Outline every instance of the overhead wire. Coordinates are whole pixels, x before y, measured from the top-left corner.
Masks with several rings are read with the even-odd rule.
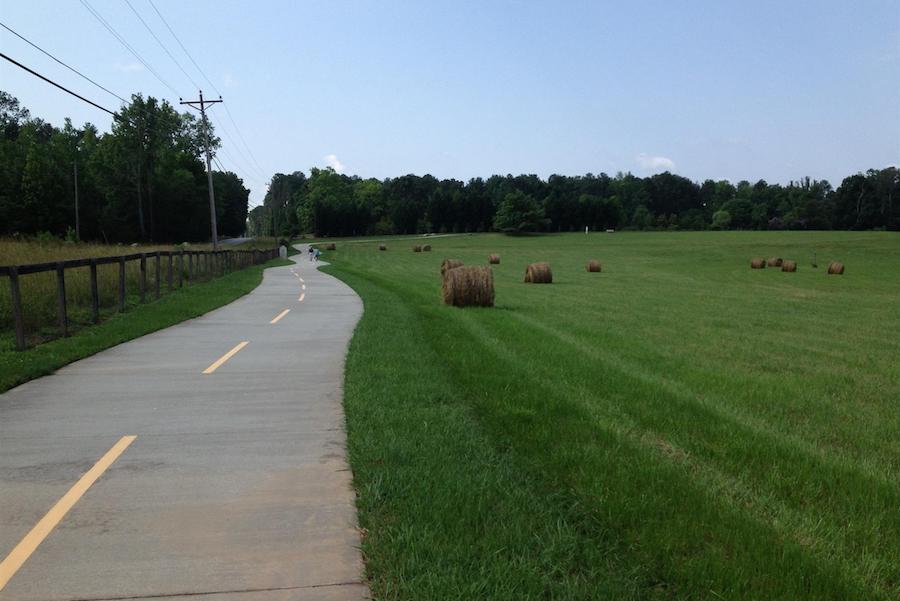
[[[102,15],[86,0],[78,0],[92,15],[114,37],[162,84],[174,94],[179,95],[176,89],[154,69]],[[240,147],[232,138],[224,124],[221,120],[216,119],[216,124],[221,132],[231,141],[236,151],[251,169],[243,167],[244,177],[249,181],[258,177],[248,178],[247,173],[254,170],[261,181],[266,179],[265,173],[253,154],[228,107],[224,107],[238,137],[246,149],[250,159],[245,156]],[[221,98],[221,93],[192,56],[158,8],[152,0],[148,0],[151,6],[181,49],[204,79]],[[125,0],[126,4],[153,38],[190,82],[196,87],[200,87],[174,56],[132,4],[129,0]],[[221,151],[229,158],[229,162],[235,165],[239,163],[221,146]],[[115,95],[120,100],[127,103],[123,98]]]
[[[106,28],[108,32],[116,38],[135,58],[143,64],[154,77],[174,94],[178,97],[178,92],[154,70],[152,66],[144,59],[137,52],[86,0],[79,0],[84,7]]]
[[[90,83],[108,94],[116,98],[124,105],[128,105],[130,101],[109,89],[60,59],[34,42],[0,21],[0,27],[2,27],[29,45]],[[144,109],[138,109],[145,117],[150,117],[150,114]],[[128,120],[118,114],[120,121],[128,121]]]
[[[253,162],[258,169],[263,172],[262,168],[259,164],[254,155],[249,145],[244,138],[241,131],[231,113],[227,105],[223,105],[225,109],[227,115],[234,126],[235,130]]]
[[[173,29],[152,0],[147,0],[165,26],[194,66],[205,80],[221,98],[222,94],[215,85],[205,73],[187,49]],[[252,150],[242,134],[226,103],[224,106],[226,113],[231,121],[238,136],[241,140],[256,167],[263,173],[265,173],[253,154]]]
[[[128,102],[125,98],[113,92],[71,66],[61,60],[55,56],[5,24],[0,21],[0,26],[19,38],[31,46],[58,63],[92,84],[103,91],[118,99],[122,102],[127,104]]]
[[[13,59],[0,51],[0,57],[6,60],[22,69],[52,85],[81,100],[111,115],[115,118],[120,118],[116,113],[90,100],[52,80],[46,77]]]
[[[228,139],[233,145],[234,150],[239,154],[242,160],[247,162],[243,166],[245,167],[249,165],[250,169],[247,171],[255,171],[255,174],[265,179],[265,174],[257,167],[254,166],[247,158],[241,150],[239,146],[236,144],[227,130],[220,122],[220,120],[214,118],[215,124],[219,126],[220,130]]]
[[[109,114],[115,119],[123,121],[130,121],[123,116],[85,97],[25,65],[0,51],[0,57],[32,75],[48,83],[74,97],[96,108]],[[124,98],[110,91],[103,86],[80,73],[77,69],[73,68],[21,35],[11,29],[4,24],[0,23],[0,25],[29,44],[65,67],[83,77],[94,85],[122,101],[126,102]],[[213,156],[213,160],[222,172],[227,172],[217,157]],[[224,148],[220,148],[233,163],[233,158]],[[244,173],[244,180],[249,181],[256,178],[248,178]]]
[[[185,76],[194,86],[194,87],[199,89],[200,87],[175,58],[165,45],[156,35],[150,26],[146,22],[134,7],[129,0],[124,0],[125,2],[141,23],[163,50],[181,71]]]

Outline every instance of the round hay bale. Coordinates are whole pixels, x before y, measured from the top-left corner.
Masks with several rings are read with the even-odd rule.
[[[761,258],[752,258],[751,261],[751,269],[764,269],[766,266],[766,261]]]
[[[413,252],[420,253],[418,252],[422,252],[422,246],[420,245],[414,245],[412,248]]]
[[[589,272],[601,272],[602,268],[601,263],[596,260],[589,260],[586,265],[586,270]]]
[[[830,275],[843,275],[844,271],[844,265],[840,262],[830,262],[827,272]]]
[[[443,259],[440,270],[442,277],[450,270],[464,265],[462,261],[451,259]]]
[[[325,246],[326,251],[327,250],[333,251],[336,250],[336,244],[334,243],[330,243]]]
[[[446,271],[442,286],[442,296],[444,304],[460,307],[473,306],[492,307],[494,303],[494,289],[492,272],[489,267],[469,266],[459,266]]]
[[[425,252],[430,252],[432,249],[431,245],[423,245],[422,247],[422,251]]]
[[[779,257],[770,257],[767,263],[768,267],[781,267],[783,264],[783,259]]]
[[[782,272],[797,272],[797,262],[789,260],[783,260],[781,267]]]
[[[489,262],[489,264],[500,264],[500,255],[496,254],[490,254],[488,258]]]
[[[387,249],[386,245],[382,244],[381,243],[378,247],[378,250],[381,251],[386,251]]]
[[[526,269],[524,281],[526,283],[552,283],[552,273],[549,263],[545,262],[539,262],[528,265]]]

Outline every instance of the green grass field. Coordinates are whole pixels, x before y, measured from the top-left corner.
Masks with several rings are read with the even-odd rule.
[[[388,252],[375,251],[375,242],[338,244],[327,270],[351,284],[365,300],[365,310],[347,358],[345,394],[349,442],[369,576],[378,599],[897,599],[900,595],[900,271],[900,235],[889,233],[734,233],[578,234],[514,238],[492,235],[433,238],[433,253],[412,253],[410,240],[390,241]],[[458,309],[440,305],[439,262],[446,257],[484,265],[489,251],[503,256],[495,268],[496,308]],[[555,277],[552,286],[521,283],[526,263],[549,260]],[[798,273],[748,269],[751,256],[797,259]],[[846,263],[845,276],[827,276],[824,269],[832,258]],[[591,257],[603,261],[603,273],[587,274],[583,265]]]

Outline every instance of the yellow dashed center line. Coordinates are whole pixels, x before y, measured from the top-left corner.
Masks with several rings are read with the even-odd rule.
[[[305,284],[302,284],[301,287],[302,290],[306,290],[306,288]]]
[[[211,374],[232,357],[247,345],[250,341],[242,341],[220,358],[202,372],[205,375]]]
[[[123,437],[99,459],[95,465],[79,479],[76,483],[48,512],[19,543],[0,564],[0,592],[9,581],[60,521],[85,493],[137,437],[132,435]]]
[[[269,322],[270,324],[274,324],[276,323],[283,318],[286,314],[290,312],[290,309],[285,309]]]
[[[298,302],[302,302],[304,300],[305,294],[306,293],[301,293],[300,297],[298,298]]]

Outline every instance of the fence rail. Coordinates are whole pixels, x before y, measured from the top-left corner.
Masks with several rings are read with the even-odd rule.
[[[166,271],[165,280],[167,289],[171,291],[197,279],[216,277],[278,257],[278,249],[249,250],[195,251],[158,251],[117,256],[110,256],[11,266],[0,266],[0,276],[8,277],[14,325],[16,349],[20,351],[26,349],[25,320],[19,278],[23,275],[55,271],[57,294],[57,318],[60,334],[65,337],[70,333],[66,295],[66,269],[90,267],[91,322],[96,323],[100,321],[100,302],[97,267],[101,265],[118,264],[118,312],[124,312],[126,307],[126,262],[140,261],[139,294],[141,304],[147,302],[147,294],[151,292],[156,299],[160,298],[164,257]],[[148,258],[154,263],[152,289],[148,288],[147,269]]]

